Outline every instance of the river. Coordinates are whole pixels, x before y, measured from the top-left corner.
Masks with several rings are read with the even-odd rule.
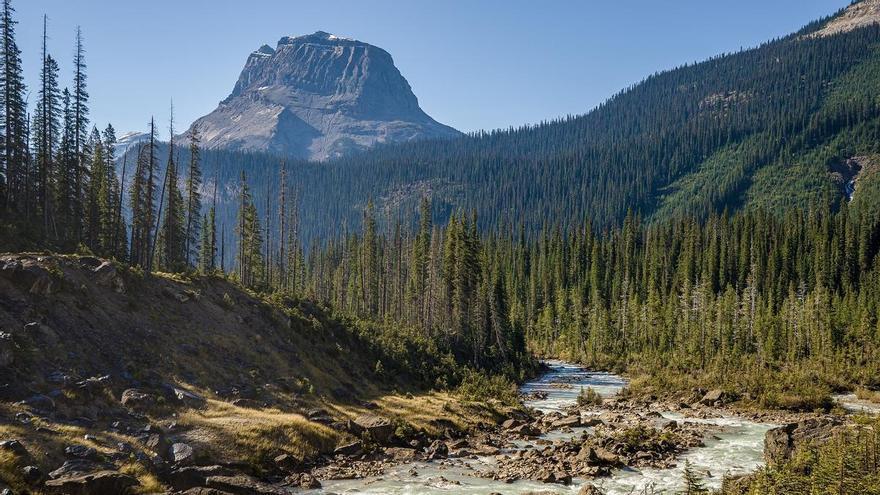
[[[719,488],[724,474],[745,474],[760,466],[763,460],[763,441],[766,431],[775,425],[747,421],[732,416],[713,419],[685,419],[689,421],[710,423],[722,427],[722,432],[707,440],[705,447],[693,449],[681,457],[676,468],[666,469],[618,470],[609,478],[602,478],[589,481],[609,495],[626,495],[644,493],[674,493],[682,487],[682,470],[686,459],[704,476],[706,485],[711,488]],[[321,489],[310,493],[339,494],[428,495],[438,494],[455,495],[524,494],[533,492],[563,494],[577,494],[585,480],[576,478],[570,487],[524,480],[509,484],[473,476],[474,471],[491,469],[495,462],[494,456],[475,459],[452,459],[442,462],[420,462],[401,465],[387,469],[383,476],[354,480],[327,480]],[[576,365],[557,361],[548,361],[549,370],[538,378],[521,386],[523,393],[543,392],[547,398],[526,401],[526,405],[547,412],[562,409],[575,403],[581,387],[591,387],[604,397],[615,396],[626,383],[622,377],[609,373],[588,371]],[[552,432],[542,437],[549,440],[565,439],[582,434],[585,428],[575,428],[572,433]],[[666,419],[685,420],[681,415],[673,412],[660,412]],[[520,442],[520,448],[535,448],[530,442]]]

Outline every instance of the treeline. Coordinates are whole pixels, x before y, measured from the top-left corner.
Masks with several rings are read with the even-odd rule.
[[[843,204],[838,213],[794,210],[783,217],[760,211],[710,216],[707,220],[685,219],[647,224],[630,215],[622,227],[597,233],[589,223],[570,231],[548,226],[540,235],[529,236],[523,226],[505,227],[481,236],[475,216],[454,214],[447,226],[431,225],[428,202],[423,202],[420,225],[412,231],[399,223],[380,234],[371,206],[366,209],[363,231],[328,241],[285,269],[285,289],[359,316],[416,328],[475,363],[499,363],[522,352],[523,341],[536,353],[571,359],[597,367],[625,367],[673,376],[688,374],[739,391],[749,391],[770,405],[805,408],[822,395],[814,390],[795,391],[798,382],[821,389],[880,386],[880,321],[880,222],[876,215],[854,214]],[[783,370],[785,379],[775,382],[766,377]]]
[[[90,131],[83,39],[79,28],[76,33],[73,63],[73,83],[71,88],[59,89],[59,64],[47,49],[47,22],[45,16],[39,80],[34,113],[29,113],[27,103],[28,90],[23,81],[20,51],[15,40],[14,10],[9,0],[4,0],[0,14],[0,127],[2,146],[0,158],[0,227],[5,245],[10,248],[48,247],[69,252],[82,244],[112,256],[116,251],[109,239],[115,238],[117,246],[125,242],[125,227],[120,214],[119,185],[114,166],[114,146],[116,139],[113,127],[109,125],[102,132],[93,127]]]
[[[198,130],[189,133],[186,163],[181,163],[174,142],[173,115],[167,157],[160,157],[157,129],[151,120],[149,140],[137,146],[130,164],[128,152],[121,158],[116,153],[117,140],[113,126],[108,124],[103,131],[89,125],[89,99],[82,33],[77,28],[74,51],[72,88],[59,89],[59,64],[47,49],[47,19],[44,15],[39,85],[33,115],[28,112],[21,66],[21,54],[15,40],[14,10],[10,0],[4,0],[0,14],[0,113],[2,148],[0,166],[0,248],[8,250],[46,249],[61,252],[88,252],[140,266],[146,270],[183,271],[200,267],[206,271],[213,270],[216,256],[212,250],[216,242],[213,208],[203,212],[199,141]],[[182,171],[187,174],[181,191]],[[117,173],[117,162],[121,162],[121,174]]]

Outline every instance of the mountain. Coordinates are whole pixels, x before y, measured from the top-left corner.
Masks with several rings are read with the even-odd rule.
[[[880,71],[880,27],[875,23],[823,35],[817,34],[863,10],[860,2],[834,15],[812,23],[795,33],[748,49],[658,73],[615,95],[588,113],[537,125],[452,138],[391,144],[319,163],[287,160],[287,183],[294,189],[300,217],[299,233],[306,242],[360,229],[364,209],[372,199],[380,222],[388,225],[400,219],[404,226],[413,226],[421,197],[432,198],[434,221],[442,225],[457,210],[476,211],[482,229],[522,225],[526,234],[558,224],[562,228],[578,226],[586,218],[598,229],[622,224],[629,212],[651,222],[687,215],[702,218],[714,212],[761,208],[781,215],[793,209],[835,210],[845,203],[852,211],[880,212]],[[278,198],[278,158],[268,153],[213,148],[204,153],[205,178],[220,183],[218,219],[226,225],[226,246],[234,246],[237,180],[241,169],[246,170],[261,217],[265,217],[267,198]],[[272,204],[271,226],[278,228],[277,205]]]
[[[211,113],[197,120],[193,125],[200,127],[205,147],[268,152],[306,159],[325,160],[369,148],[378,143],[395,143],[430,138],[458,137],[459,132],[434,120],[422,110],[406,79],[401,75],[388,52],[369,44],[319,31],[311,35],[281,38],[274,49],[266,44],[250,55],[231,94]]]
[[[557,222],[563,229],[589,218],[597,228],[621,224],[629,212],[651,221],[686,215],[704,217],[714,211],[762,208],[781,214],[791,209],[835,209],[848,200],[852,209],[880,210],[879,190],[880,136],[880,28],[875,22],[830,33],[826,30],[877,2],[859,3],[788,36],[755,47],[655,74],[619,93],[586,114],[532,126],[443,140],[429,140],[391,145],[319,164],[289,163],[288,183],[297,187],[303,236],[324,237],[359,227],[364,207],[373,200],[381,220],[401,218],[406,225],[413,221],[421,196],[432,197],[436,222],[441,223],[456,209],[476,210],[483,229],[522,223],[530,233]],[[260,154],[219,152],[207,159],[218,167],[221,181],[235,181],[240,167],[246,167],[261,209],[267,192],[277,198],[277,159]],[[232,222],[235,202],[230,195],[226,220]]]

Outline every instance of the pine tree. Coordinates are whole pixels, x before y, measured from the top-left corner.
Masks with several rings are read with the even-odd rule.
[[[683,495],[693,495],[708,494],[709,490],[705,488],[705,486],[700,478],[694,470],[692,465],[689,460],[686,459],[683,474],[684,490],[680,492]]]
[[[111,191],[107,180],[108,174],[106,170],[107,164],[104,157],[104,144],[98,129],[94,127],[86,147],[90,152],[90,177],[86,193],[85,202],[84,233],[83,242],[93,252],[100,255],[107,255],[106,249],[110,240],[106,237],[109,232],[105,232],[105,225],[102,220],[110,217],[104,210],[108,203]]]
[[[236,230],[238,238],[238,250],[236,258],[238,280],[244,285],[253,288],[261,288],[263,283],[263,262],[262,255],[263,241],[259,218],[256,207],[253,201],[244,170],[240,176],[239,206],[238,219]]]
[[[186,265],[186,252],[185,205],[179,187],[179,177],[175,155],[173,119],[173,108],[170,129],[169,153],[162,190],[160,197],[160,210],[159,214],[162,224],[161,231],[157,233],[157,245],[158,266],[165,271],[174,272],[184,271]]]
[[[35,203],[41,218],[41,233],[44,239],[57,239],[58,233],[55,224],[55,200],[57,196],[56,188],[59,172],[56,166],[56,157],[57,145],[60,133],[61,95],[58,85],[58,63],[47,53],[47,17],[44,16],[42,51],[42,58],[39,93],[33,121],[33,143],[36,172],[35,177]]]
[[[86,188],[88,177],[86,168],[86,146],[88,119],[88,100],[89,96],[86,89],[85,61],[84,56],[85,52],[81,30],[78,25],[76,32],[74,63],[73,90],[71,96],[71,110],[73,115],[72,130],[72,144],[75,151],[75,157],[76,163],[74,179],[76,193],[73,207],[74,219],[83,219],[84,202],[83,198]],[[77,220],[74,224],[74,237],[77,243],[81,240],[82,223]]]
[[[199,257],[200,231],[202,227],[201,215],[202,205],[201,193],[202,177],[200,165],[200,138],[197,125],[190,132],[190,161],[188,174],[186,182],[186,201],[185,244],[186,266],[191,267],[195,265],[193,259]]]
[[[75,207],[77,196],[75,177],[77,165],[76,153],[73,143],[73,126],[74,122],[69,90],[65,88],[62,92],[61,102],[62,108],[62,129],[59,150],[56,158],[57,166],[57,175],[55,191],[55,223],[58,234],[59,246],[62,250],[69,251],[75,247],[75,239],[76,223],[80,222],[82,218],[75,216]]]
[[[155,216],[155,171],[157,166],[155,121],[151,118],[150,127],[150,137],[147,143],[139,147],[134,175],[130,192],[130,204],[132,223],[131,229],[130,256],[130,262],[134,265],[140,266],[149,271],[151,266],[152,238],[152,229]]]
[[[210,273],[216,270],[217,243],[216,222],[217,179],[215,177],[212,198],[212,205],[204,219],[202,233],[202,240],[200,244],[200,252],[199,256],[200,270],[203,273]]]
[[[2,70],[0,82],[0,106],[2,110],[3,152],[3,173],[5,177],[5,187],[2,191],[5,209],[23,211],[26,205],[27,165],[27,122],[25,96],[26,90],[22,73],[20,51],[15,41],[15,21],[12,16],[14,11],[10,0],[4,0],[2,16],[0,20],[0,57],[2,57]]]

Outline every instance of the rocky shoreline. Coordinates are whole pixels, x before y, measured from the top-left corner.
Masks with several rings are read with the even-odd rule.
[[[440,468],[462,468],[472,477],[511,483],[522,480],[568,485],[575,479],[588,481],[581,493],[597,493],[588,482],[610,476],[618,469],[673,469],[683,454],[724,433],[725,427],[711,423],[712,418],[735,417],[781,425],[766,433],[765,462],[784,462],[801,443],[827,440],[847,425],[847,418],[826,414],[744,410],[725,392],[695,390],[689,395],[660,399],[654,396],[607,398],[544,413],[534,408],[511,409],[495,423],[481,422],[462,430],[439,418],[443,433],[434,436],[376,413],[366,413],[349,420],[335,416],[323,409],[312,409],[303,414],[308,420],[347,434],[334,451],[308,460],[281,453],[268,465],[258,467],[206,462],[179,434],[174,420],[159,424],[147,422],[145,412],[170,401],[187,408],[202,408],[205,398],[181,389],[169,389],[164,400],[142,390],[130,389],[122,393],[121,405],[130,412],[129,419],[112,422],[107,433],[133,438],[133,442],[119,441],[109,457],[86,445],[100,440],[87,434],[84,443],[67,445],[63,464],[45,474],[37,465],[34,456],[18,439],[0,441],[0,452],[17,460],[24,480],[49,492],[90,494],[123,493],[140,482],[132,475],[119,467],[132,461],[148,467],[154,476],[174,493],[193,495],[273,495],[320,488],[324,481],[383,477],[391,468],[413,464],[408,475],[418,477],[417,463],[429,463]],[[13,420],[51,435],[52,427],[43,426],[39,415],[20,411]],[[102,389],[101,378],[70,383],[79,390]],[[683,419],[669,420],[662,413],[674,412]],[[21,406],[39,410],[39,400]],[[533,400],[542,398],[534,393],[524,399]],[[12,494],[0,484],[0,494]],[[440,478],[440,482],[453,484],[457,482]],[[484,460],[473,468],[471,461]]]

